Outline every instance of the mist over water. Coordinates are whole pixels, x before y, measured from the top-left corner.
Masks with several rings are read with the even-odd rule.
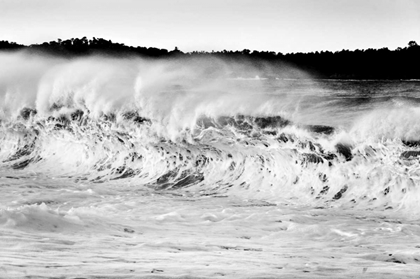
[[[259,83],[240,84],[235,82],[235,78],[247,77],[253,79],[258,76],[258,69],[253,69],[242,63],[227,63],[213,58],[193,59],[178,59],[149,61],[137,58],[121,58],[89,57],[71,60],[36,56],[23,53],[3,54],[1,58],[2,65],[9,65],[2,70],[1,75],[2,94],[4,99],[3,110],[7,109],[12,114],[25,106],[34,108],[43,116],[51,114],[51,106],[58,105],[67,108],[82,109],[97,117],[105,113],[136,109],[151,118],[155,117],[160,120],[177,117],[182,110],[183,117],[188,118],[204,114],[215,115],[220,114],[221,109],[228,110],[231,115],[239,113],[246,114],[258,113],[265,114],[277,112],[280,108],[270,105],[273,97],[262,95]],[[295,73],[295,76],[304,77],[304,73]],[[255,102],[251,107],[250,101]]]
[[[419,101],[420,81],[383,81],[315,80],[311,75],[292,68],[255,67],[244,61],[230,62],[214,59],[193,59],[149,60],[137,58],[116,58],[96,56],[67,59],[17,52],[0,54],[0,229],[4,251],[1,257],[6,278],[28,275],[48,276],[52,274],[77,275],[117,275],[148,276],[151,272],[167,276],[189,275],[206,277],[283,276],[333,276],[337,278],[357,273],[369,276],[416,275],[420,254],[415,244],[419,237],[420,117]],[[192,255],[202,255],[200,260],[191,261]],[[261,266],[251,272],[249,266]]]

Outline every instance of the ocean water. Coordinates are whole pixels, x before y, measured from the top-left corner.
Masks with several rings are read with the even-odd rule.
[[[133,58],[88,57],[76,59],[62,59],[23,53],[2,53],[0,57],[0,278],[326,278],[418,278],[420,271],[420,81],[336,80],[314,80],[310,74],[293,70],[297,78],[258,78],[259,69],[218,60],[148,60]]]

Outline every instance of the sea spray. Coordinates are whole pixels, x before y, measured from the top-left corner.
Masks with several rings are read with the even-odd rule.
[[[2,102],[1,125],[1,167],[3,174],[12,171],[16,177],[32,174],[95,183],[103,183],[118,180],[135,181],[140,187],[162,191],[184,191],[194,195],[215,195],[224,194],[251,197],[274,202],[280,199],[297,199],[304,204],[365,208],[396,209],[416,207],[418,194],[417,154],[407,143],[419,140],[416,118],[418,107],[404,101],[370,102],[370,111],[364,106],[352,124],[346,123],[346,111],[360,101],[352,96],[344,102],[340,94],[336,96],[325,94],[319,81],[298,80],[231,79],[232,72],[237,71],[239,77],[246,69],[240,65],[215,59],[193,60],[148,60],[137,58],[113,58],[97,56],[73,59],[65,59],[30,55],[26,53],[1,54],[2,65],[13,65],[8,69],[2,67],[0,78]],[[328,107],[336,116],[330,127],[322,111]]]

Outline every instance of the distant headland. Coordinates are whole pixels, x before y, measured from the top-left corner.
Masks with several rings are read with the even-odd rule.
[[[77,57],[95,54],[120,57],[133,56],[139,56],[153,59],[166,58],[188,59],[193,58],[219,58],[226,61],[247,62],[262,68],[268,65],[275,68],[287,65],[310,73],[317,78],[336,79],[420,79],[420,46],[414,41],[410,41],[407,46],[391,50],[387,48],[359,50],[324,51],[305,53],[290,53],[284,54],[280,52],[251,50],[229,51],[228,50],[207,52],[201,51],[183,52],[177,48],[170,50],[151,47],[135,47],[99,38],[88,39],[84,37],[65,40],[57,39],[57,41],[45,42],[41,44],[23,45],[6,41],[0,41],[0,51],[25,50],[36,53],[45,53],[51,55],[63,57]]]

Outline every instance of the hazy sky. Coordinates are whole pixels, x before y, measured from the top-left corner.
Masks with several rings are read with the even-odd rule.
[[[389,47],[391,49],[406,46],[411,39],[420,43],[420,0],[146,0],[0,0],[0,40],[7,40],[27,44],[76,37],[100,37],[124,43],[128,45],[154,47],[172,49],[176,46],[183,51],[202,50],[244,49],[269,50],[279,52],[304,52],[322,50],[333,50]]]

